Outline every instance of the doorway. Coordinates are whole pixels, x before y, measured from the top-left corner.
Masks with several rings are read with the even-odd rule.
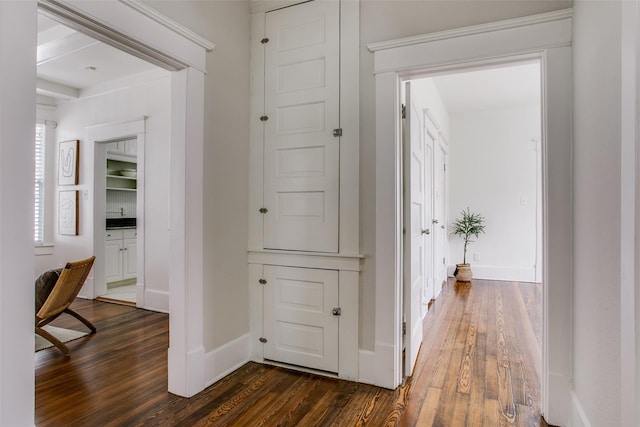
[[[541,282],[542,213],[541,114],[541,61],[533,59],[478,69],[470,65],[464,69],[429,75],[411,76],[403,86],[404,135],[403,184],[404,234],[403,308],[406,325],[404,364],[405,375],[411,375],[422,337],[422,322],[430,301],[438,296],[448,276],[452,276],[456,263],[463,262],[463,246],[461,240],[450,234],[449,225],[467,208],[483,216],[487,223],[487,232],[470,245],[465,260],[473,265],[474,278],[519,282]]]
[[[169,177],[168,196],[163,198],[168,201],[169,221],[169,255],[172,262],[169,278],[170,344],[168,353],[169,369],[168,390],[174,394],[189,397],[205,388],[204,335],[193,332],[202,329],[204,322],[201,304],[203,292],[203,250],[200,238],[203,234],[203,222],[202,201],[204,174],[202,161],[204,146],[204,90],[206,67],[206,53],[215,47],[212,43],[169,19],[165,19],[153,9],[137,4],[113,3],[105,10],[99,2],[78,4],[72,8],[53,2],[43,0],[38,3],[38,10],[64,24],[171,72],[171,91],[172,109],[167,121],[171,123],[170,143],[171,173]],[[113,30],[121,26],[123,21],[129,25],[126,33]]]

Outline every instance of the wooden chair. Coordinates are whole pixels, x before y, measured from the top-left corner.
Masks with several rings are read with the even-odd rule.
[[[96,329],[92,323],[71,309],[69,307],[76,297],[85,281],[93,265],[95,256],[86,259],[74,262],[68,262],[62,271],[51,292],[35,316],[35,333],[49,341],[67,356],[69,355],[69,350],[66,345],[42,328],[63,313],[68,313],[80,321],[90,329],[92,334],[96,332]]]

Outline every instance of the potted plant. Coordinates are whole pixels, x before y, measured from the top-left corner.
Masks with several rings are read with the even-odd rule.
[[[463,282],[471,281],[472,277],[471,265],[466,262],[467,247],[469,243],[473,242],[472,237],[478,238],[479,234],[484,233],[485,229],[485,220],[483,216],[479,214],[471,213],[468,206],[466,210],[461,211],[461,217],[455,220],[452,225],[452,234],[460,236],[464,239],[464,243],[463,264],[456,264],[456,269],[454,273],[456,280]]]

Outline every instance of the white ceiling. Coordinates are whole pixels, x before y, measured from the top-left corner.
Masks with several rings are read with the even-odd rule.
[[[91,38],[39,14],[38,19],[38,36],[37,59],[38,93],[61,98],[70,98],[84,90],[102,83],[145,72],[158,68],[153,65]]]
[[[540,66],[538,62],[524,64],[505,66],[498,68],[479,70],[433,77],[433,81],[439,92],[449,114],[456,114],[473,111],[529,105],[540,105]]]

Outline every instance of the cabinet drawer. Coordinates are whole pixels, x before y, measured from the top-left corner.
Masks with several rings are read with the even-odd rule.
[[[112,240],[122,240],[123,238],[123,230],[107,230],[105,234],[105,240],[109,241]]]
[[[123,238],[126,239],[133,239],[137,238],[137,230],[135,229],[124,229],[123,232]]]

